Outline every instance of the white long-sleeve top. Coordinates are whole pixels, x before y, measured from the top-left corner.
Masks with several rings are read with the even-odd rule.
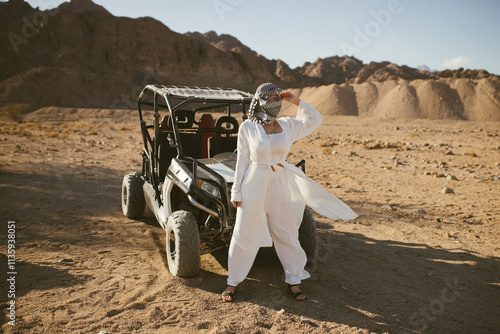
[[[267,225],[266,210],[272,206],[273,198],[268,198],[267,194],[269,185],[278,174],[285,179],[289,189],[283,189],[283,196],[289,197],[294,211],[288,219],[292,216],[296,223],[296,228],[300,226],[306,204],[321,215],[333,219],[351,220],[358,216],[344,203],[308,177],[298,168],[285,161],[293,142],[312,133],[322,123],[322,116],[314,107],[302,100],[298,107],[296,118],[283,117],[278,120],[289,147],[277,158],[272,156],[270,138],[261,125],[250,121],[245,121],[240,127],[238,135],[237,158],[231,201],[241,201],[242,205],[237,210],[235,227],[233,233],[233,240],[240,248],[245,249],[256,247],[272,247],[272,240]]]

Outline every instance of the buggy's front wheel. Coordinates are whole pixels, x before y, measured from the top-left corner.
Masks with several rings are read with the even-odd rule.
[[[198,276],[200,264],[200,241],[197,223],[193,214],[187,211],[180,210],[172,213],[167,221],[166,232],[166,252],[167,260],[170,272],[175,276],[186,278]]]
[[[128,172],[124,177],[122,184],[122,211],[124,215],[128,218],[135,219],[142,217],[144,213],[145,207],[145,201],[143,189],[143,184],[144,182],[139,173],[135,172]]]

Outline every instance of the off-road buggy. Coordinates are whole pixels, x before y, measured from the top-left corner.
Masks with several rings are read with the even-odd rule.
[[[173,275],[181,277],[192,277],[197,275],[199,271],[201,254],[210,253],[229,245],[235,221],[236,211],[230,202],[230,195],[236,161],[237,136],[239,123],[232,115],[237,113],[244,119],[253,95],[248,93],[233,89],[147,85],[140,94],[138,100],[139,121],[143,139],[142,172],[130,172],[124,176],[122,187],[122,210],[125,216],[132,219],[140,218],[144,213],[146,203],[166,233],[166,252],[169,269]],[[316,225],[310,212],[307,208],[299,231],[301,244],[307,254],[309,266],[314,263],[318,247]],[[152,124],[148,124],[144,118],[152,113]],[[301,161],[298,165],[305,169],[305,162]]]

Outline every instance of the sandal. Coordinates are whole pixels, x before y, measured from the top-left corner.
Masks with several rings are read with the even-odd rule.
[[[304,293],[300,291],[296,292],[292,291],[292,288],[296,286],[299,286],[299,284],[293,285],[288,284],[288,288],[290,292],[294,297],[297,301],[302,301],[306,299],[308,297]],[[304,298],[300,298],[303,296],[304,296]]]
[[[226,288],[226,289],[222,294],[222,300],[226,302],[233,302],[234,300],[234,292],[227,291],[227,288],[233,286],[228,285]]]

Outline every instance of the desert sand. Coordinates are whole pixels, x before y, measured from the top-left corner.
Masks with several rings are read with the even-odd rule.
[[[1,281],[1,329],[6,333],[496,333],[500,327],[500,200],[500,123],[450,120],[399,119],[325,115],[324,122],[315,133],[295,144],[289,157],[290,163],[306,159],[306,174],[350,205],[361,216],[350,222],[330,220],[315,214],[320,242],[318,267],[311,268],[312,278],[303,282],[302,288],[308,295],[306,302],[295,302],[287,292],[279,259],[269,251],[260,253],[248,279],[238,287],[235,303],[223,303],[219,296],[225,286],[227,251],[202,256],[202,269],[198,278],[186,279],[174,278],[168,271],[165,255],[165,235],[149,210],[141,220],[129,220],[121,214],[120,193],[122,177],[129,171],[141,171],[141,139],[136,111],[46,108],[26,116],[22,123],[0,121],[0,210],[2,219],[1,244],[7,245],[7,220],[16,221],[16,327],[10,326],[6,317],[7,287],[4,275]],[[6,247],[1,247],[2,276],[6,271]],[[413,91],[402,87],[401,96]]]

